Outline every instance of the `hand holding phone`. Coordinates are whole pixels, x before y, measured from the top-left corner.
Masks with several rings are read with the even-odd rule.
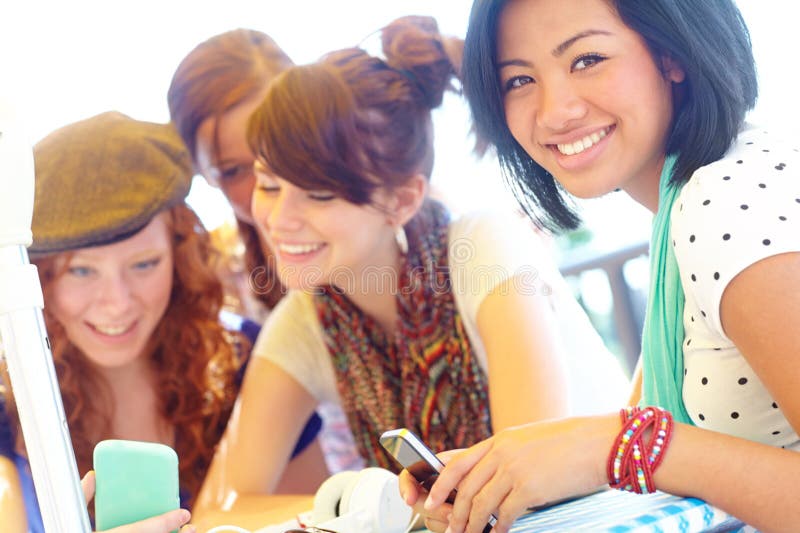
[[[407,429],[401,428],[384,432],[379,439],[380,444],[414,477],[425,490],[429,491],[445,465],[436,456],[414,433]],[[489,533],[498,520],[491,514],[483,533]],[[445,501],[453,504],[456,494],[455,488]]]
[[[174,450],[168,446],[156,443],[124,440],[105,440],[96,445],[93,456],[96,481],[95,506],[96,529],[100,531],[135,522],[162,514],[179,508],[178,458]]]

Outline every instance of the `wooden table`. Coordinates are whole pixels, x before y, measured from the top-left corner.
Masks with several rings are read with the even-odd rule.
[[[208,512],[198,516],[191,521],[197,528],[198,532],[204,532],[213,527],[225,524],[238,526],[251,530],[256,530],[266,526],[283,522],[293,518],[302,512],[310,511],[313,505],[313,495],[265,495],[263,496],[249,496],[238,498],[229,510]]]

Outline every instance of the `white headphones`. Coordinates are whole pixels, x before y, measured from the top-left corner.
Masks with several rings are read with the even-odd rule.
[[[340,531],[367,533],[403,533],[407,531],[413,510],[403,501],[399,491],[398,477],[386,469],[371,467],[359,471],[347,471],[338,473],[327,479],[320,487],[315,495],[312,514],[313,525]]]

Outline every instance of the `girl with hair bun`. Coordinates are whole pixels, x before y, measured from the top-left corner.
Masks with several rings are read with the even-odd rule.
[[[435,450],[471,445],[508,426],[597,408],[602,387],[588,371],[576,376],[576,368],[603,370],[614,363],[529,225],[518,217],[481,213],[453,219],[443,205],[427,196],[434,162],[432,111],[442,103],[444,92],[457,81],[463,42],[441,35],[433,18],[405,17],[392,22],[380,32],[384,58],[374,57],[361,48],[338,50],[311,64],[289,68],[274,79],[250,120],[248,137],[256,159],[256,182],[252,210],[256,225],[276,257],[277,273],[289,292],[270,315],[257,342],[241,395],[241,408],[230,424],[226,467],[232,489],[239,494],[271,492],[282,471],[280,464],[300,428],[299,422],[321,402],[341,403],[362,457],[369,466],[394,466],[377,441],[383,430],[409,427]]]

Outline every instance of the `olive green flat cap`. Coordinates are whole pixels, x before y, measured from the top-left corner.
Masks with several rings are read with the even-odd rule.
[[[146,226],[156,214],[183,201],[188,193],[193,175],[190,157],[173,125],[137,121],[117,112],[108,112],[66,126],[51,133],[34,146],[35,180],[35,194],[32,226],[33,244],[28,248],[32,257],[86,247],[105,245],[130,237]]]

